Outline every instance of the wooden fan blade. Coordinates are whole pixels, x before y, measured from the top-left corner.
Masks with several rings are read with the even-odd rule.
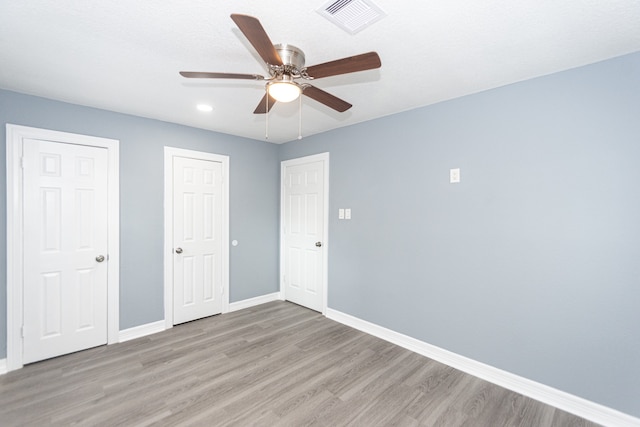
[[[237,79],[260,80],[264,80],[263,76],[255,74],[246,74],[228,73],[206,72],[194,72],[180,71],[180,75],[187,78],[208,78],[231,79]]]
[[[266,93],[254,111],[254,114],[264,114],[268,112],[273,106],[276,102],[276,100],[272,97]],[[267,96],[268,98],[268,110],[267,107]]]
[[[376,52],[369,52],[367,53],[332,61],[305,68],[307,73],[311,78],[320,78],[372,69],[379,68],[381,67],[381,60]]]
[[[303,90],[303,94],[333,109],[339,112],[343,112],[347,110],[353,106],[349,103],[314,86],[309,85],[305,85]]]
[[[231,14],[231,18],[242,32],[265,62],[272,65],[283,65],[282,61],[266,32],[257,18],[251,16],[239,14]]]

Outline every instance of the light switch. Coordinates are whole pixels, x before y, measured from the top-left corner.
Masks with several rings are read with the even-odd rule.
[[[450,183],[459,183],[460,181],[460,169],[458,168],[454,168],[456,169],[450,169]]]
[[[339,210],[339,219],[341,220],[345,218],[345,209],[341,208]]]
[[[345,219],[350,220],[351,218],[351,210],[352,209],[348,208],[346,209],[345,210]]]

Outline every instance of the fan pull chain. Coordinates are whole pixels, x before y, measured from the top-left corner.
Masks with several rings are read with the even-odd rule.
[[[302,138],[302,134],[301,130],[302,126],[302,96],[299,96],[299,131],[298,140],[301,140]]]
[[[266,114],[265,112],[266,118],[265,138],[267,140],[268,140],[268,136],[269,112],[269,100],[268,89],[264,89],[266,90],[265,104],[266,102]]]

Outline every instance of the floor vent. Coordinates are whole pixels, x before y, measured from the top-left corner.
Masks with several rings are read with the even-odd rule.
[[[366,0],[336,0],[328,3],[318,10],[320,14],[349,33],[354,34],[366,28],[386,15],[381,9],[370,1]]]

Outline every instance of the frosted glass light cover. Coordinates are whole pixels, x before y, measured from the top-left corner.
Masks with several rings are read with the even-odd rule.
[[[270,95],[275,99],[280,102],[290,102],[298,98],[301,92],[300,87],[295,84],[290,83],[286,82],[276,82],[269,85],[268,90]]]

